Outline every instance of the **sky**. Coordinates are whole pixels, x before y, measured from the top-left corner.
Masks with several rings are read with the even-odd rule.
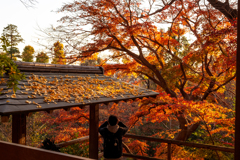
[[[4,28],[8,26],[8,24],[12,24],[17,26],[18,27],[18,31],[24,40],[24,42],[23,43],[19,43],[18,47],[20,52],[22,53],[24,47],[28,45],[30,45],[34,47],[35,51],[40,51],[45,49],[37,44],[33,41],[37,41],[37,37],[38,37],[37,33],[39,33],[38,29],[40,26],[43,30],[44,29],[51,26],[52,25],[56,25],[58,20],[63,16],[63,14],[54,12],[55,11],[63,5],[65,3],[73,1],[71,0],[38,0],[38,3],[35,4],[33,8],[26,8],[23,3],[22,4],[20,0],[1,0],[0,2],[0,6],[2,6],[0,12],[0,21],[1,19],[0,26],[0,35],[2,35],[2,32]]]
[[[57,25],[57,20],[58,20],[65,15],[61,13],[53,12],[55,11],[65,4],[66,3],[74,1],[72,0],[36,0],[39,2],[35,4],[33,8],[26,8],[23,3],[22,4],[20,0],[1,0],[0,2],[0,6],[2,6],[0,12],[0,21],[1,19],[0,28],[0,37],[2,34],[2,32],[4,28],[8,26],[8,24],[12,24],[17,26],[18,27],[18,31],[24,40],[24,42],[23,43],[19,43],[17,47],[19,48],[20,53],[22,53],[24,47],[28,45],[30,45],[34,47],[35,51],[35,55],[45,49],[44,47],[37,44],[36,42],[39,38],[38,34],[40,33],[38,28],[46,29],[52,25],[55,26]],[[105,53],[105,51],[102,55],[103,56],[111,54],[109,52]],[[29,1],[27,0],[22,0],[25,1]],[[54,45],[52,44],[47,44],[50,45]]]

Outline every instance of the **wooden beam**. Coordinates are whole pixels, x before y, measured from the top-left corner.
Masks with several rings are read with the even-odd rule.
[[[32,116],[33,112],[29,112],[27,115],[28,117]]]
[[[237,47],[236,64],[236,92],[235,99],[236,97],[235,108],[235,138],[234,149],[235,147],[234,156],[234,160],[239,160],[240,158],[240,154],[239,150],[240,146],[240,99],[238,98],[240,95],[240,11],[238,11],[237,26]],[[240,8],[240,4],[238,0],[238,8]]]
[[[168,160],[171,160],[171,143],[168,143],[168,153],[167,151],[168,158],[167,156]]]
[[[53,113],[53,110],[46,110],[46,112],[50,114]]]
[[[64,147],[74,144],[78,143],[82,143],[88,141],[89,141],[89,136],[84,136],[86,137],[83,137],[76,139],[65,142],[64,142],[57,144],[56,145],[56,146],[61,148]],[[98,138],[102,137],[100,136],[102,135],[98,134]]]
[[[28,146],[17,144],[1,141],[0,142],[0,159],[3,160],[94,160],[92,159],[91,159],[74,155],[67,154],[59,152],[42,149]]]
[[[84,106],[78,106],[78,108],[83,109],[86,107]]]
[[[9,115],[7,116],[1,116],[1,121],[2,123],[10,121],[9,120]]]
[[[123,147],[127,152],[128,153],[132,155],[133,155],[133,154],[127,145],[123,142],[122,143]],[[136,159],[132,157],[133,160],[138,160]]]
[[[134,101],[138,98],[133,98],[130,100]]]
[[[151,96],[152,98],[156,98],[157,96],[156,94],[155,96]]]
[[[122,101],[116,101],[114,103],[118,104]]]
[[[98,159],[98,135],[99,119],[99,104],[93,104],[95,105],[90,105],[90,121],[89,138],[89,157],[94,159]]]
[[[104,102],[104,104],[108,106],[110,102]]]
[[[26,115],[24,114],[15,114],[17,115],[12,115],[12,142],[15,143],[21,144],[25,145],[26,143]]]
[[[70,111],[70,108],[62,108],[66,111]]]
[[[127,152],[128,153],[132,154],[132,153],[128,146],[123,142],[122,143],[123,147]]]

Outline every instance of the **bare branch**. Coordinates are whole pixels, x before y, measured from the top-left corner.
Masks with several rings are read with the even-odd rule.
[[[21,3],[27,8],[33,8],[36,4],[37,3],[39,2],[36,0],[20,0]]]

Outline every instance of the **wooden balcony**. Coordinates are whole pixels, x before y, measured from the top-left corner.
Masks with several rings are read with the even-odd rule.
[[[71,155],[53,151],[46,150],[38,148],[31,147],[19,144],[12,143],[0,141],[0,155],[1,159],[8,160],[51,160],[55,159],[60,160],[93,160],[93,159],[82,157]],[[171,151],[171,147],[173,144],[187,146],[196,148],[211,149],[209,150],[222,151],[227,152],[234,153],[234,148],[225,147],[209,145],[193,143],[181,141],[156,138],[152,137],[142,136],[130,134],[127,134],[123,137],[141,140],[152,141],[162,143],[167,143],[168,145],[168,149],[166,155],[167,153],[168,160],[172,159]],[[144,156],[134,155],[125,143],[124,142],[123,146],[127,152],[128,153],[123,153],[123,156],[135,159],[157,160],[162,160],[157,158]],[[89,141],[89,136],[85,136],[87,137],[81,137],[81,138],[57,144],[58,147],[62,148],[73,144],[87,142],[85,141]],[[103,153],[99,153],[98,156],[99,158],[103,156]],[[95,138],[101,138],[100,134]]]
[[[141,140],[151,141],[156,142],[163,143],[167,143],[168,145],[167,153],[168,160],[170,160],[172,159],[171,150],[173,144],[178,145],[187,146],[197,148],[208,149],[216,151],[220,151],[234,153],[234,148],[225,147],[210,145],[200,144],[188,142],[173,140],[163,139],[151,137],[135,135],[131,134],[127,134],[123,137],[129,138]],[[141,156],[132,154],[131,150],[128,147],[124,142],[123,145],[123,146],[128,153],[123,153],[124,158],[125,157],[128,157],[136,159],[158,160],[162,160],[157,158],[151,157]],[[89,141],[89,136],[85,136],[87,137],[84,137],[66,142],[60,143],[56,145],[61,148],[64,147],[77,143],[82,143],[88,141]],[[101,152],[98,156],[99,158],[102,157],[103,154]],[[99,133],[98,138],[100,138],[101,137]]]
[[[58,152],[50,151],[42,149],[31,147],[19,144],[0,141],[0,159],[3,160],[93,160],[93,159],[76,156],[62,153]]]

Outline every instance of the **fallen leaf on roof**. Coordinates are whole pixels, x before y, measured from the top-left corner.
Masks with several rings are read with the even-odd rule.
[[[31,104],[33,102],[26,100],[25,102],[29,104]]]
[[[37,105],[37,108],[42,108],[42,106],[41,105]]]
[[[104,76],[94,75],[92,77],[89,75],[85,77],[81,76],[71,76],[67,75],[63,76],[55,76],[50,80],[51,77],[45,78],[47,77],[32,74],[28,77],[27,84],[23,88],[26,92],[21,91],[22,94],[28,94],[28,98],[37,98],[37,96],[44,96],[44,102],[48,103],[52,102],[56,104],[60,101],[70,103],[81,103],[85,104],[84,100],[87,100],[89,102],[92,100],[97,100],[105,97],[115,99],[118,97],[130,97],[129,94],[134,95],[134,96],[144,94],[144,93],[133,86],[124,82],[117,82]],[[39,104],[33,101],[33,102],[26,100],[26,103],[30,104],[31,103],[37,105],[37,108],[42,108]],[[16,98],[16,94],[12,94],[10,98]]]

